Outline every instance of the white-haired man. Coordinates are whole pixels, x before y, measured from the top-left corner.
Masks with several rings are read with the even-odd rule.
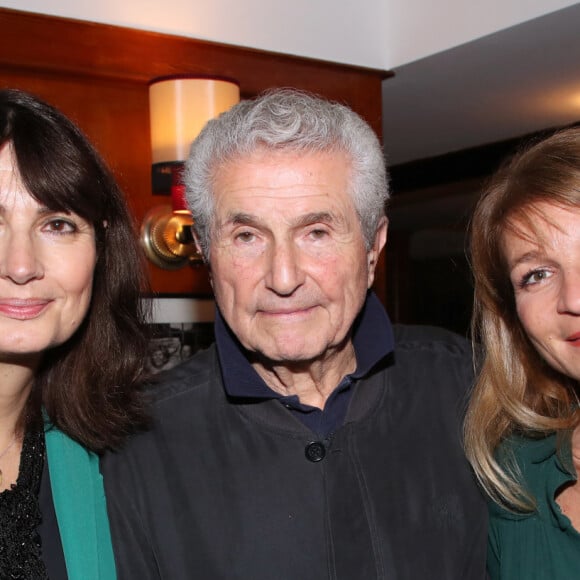
[[[240,104],[207,125],[192,147],[186,170],[187,198],[196,220],[196,240],[209,266],[216,303],[216,345],[165,375],[154,388],[154,429],[132,439],[122,452],[105,458],[104,471],[120,578],[280,580],[479,579],[485,578],[486,517],[484,504],[463,455],[460,441],[461,409],[472,380],[469,346],[447,331],[391,327],[387,315],[371,290],[376,264],[387,237],[387,178],[380,144],[370,127],[347,107],[296,91],[282,90]]]

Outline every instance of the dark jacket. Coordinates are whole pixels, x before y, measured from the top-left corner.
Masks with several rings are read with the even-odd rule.
[[[118,572],[120,579],[213,580],[342,580],[405,579],[468,580],[485,578],[486,508],[463,455],[460,440],[462,414],[472,377],[469,347],[459,338],[443,330],[396,328],[396,350],[366,378],[357,381],[344,426],[322,442],[278,401],[229,400],[224,393],[216,351],[212,348],[169,372],[157,390],[154,410],[155,428],[132,439],[122,452],[106,456],[103,466]]]

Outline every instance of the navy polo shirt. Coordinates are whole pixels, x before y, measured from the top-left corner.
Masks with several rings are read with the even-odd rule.
[[[227,325],[218,309],[216,313],[215,328],[216,343],[226,394],[233,399],[251,400],[268,399],[276,399],[291,411],[308,427],[319,436],[326,437],[343,424],[352,392],[352,383],[368,374],[374,366],[394,349],[394,340],[392,327],[386,312],[374,292],[369,292],[363,307],[354,324],[352,338],[357,364],[355,371],[345,376],[330,395],[323,409],[300,403],[298,395],[284,396],[270,389],[251,365],[242,346]]]

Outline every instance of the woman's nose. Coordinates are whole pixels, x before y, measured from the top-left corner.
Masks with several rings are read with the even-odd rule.
[[[0,238],[0,277],[11,280],[15,284],[25,284],[31,280],[41,277],[43,273],[39,252],[33,240],[27,233],[17,233],[9,231],[4,231]]]
[[[577,272],[567,272],[562,277],[558,301],[558,312],[580,315],[580,270]]]

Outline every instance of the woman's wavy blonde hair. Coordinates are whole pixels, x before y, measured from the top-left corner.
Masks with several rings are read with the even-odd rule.
[[[542,359],[530,342],[517,316],[514,294],[503,250],[503,237],[507,230],[521,236],[529,236],[541,215],[537,203],[545,202],[568,208],[580,208],[580,126],[562,130],[543,140],[532,144],[517,154],[495,174],[476,206],[470,227],[470,258],[474,278],[475,294],[472,327],[475,350],[481,349],[478,354],[478,378],[467,412],[464,436],[467,455],[482,486],[492,499],[511,510],[526,512],[534,511],[535,501],[523,487],[513,458],[499,461],[497,457],[498,446],[512,434],[521,434],[528,437],[540,437],[553,432],[563,436],[580,424],[580,413],[577,403],[577,382],[555,371]]]

